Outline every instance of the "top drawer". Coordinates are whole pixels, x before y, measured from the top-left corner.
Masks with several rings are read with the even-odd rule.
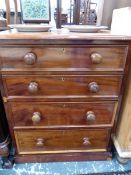
[[[22,47],[22,45],[20,49],[20,47],[4,47],[0,48],[0,56],[2,63],[2,68],[5,70],[11,69],[15,69],[18,71],[20,71],[24,69],[33,70],[44,70],[57,71],[90,71],[105,71],[103,70],[110,71],[121,71],[124,69],[125,63],[126,58],[127,48],[126,46],[93,46],[69,46],[45,47],[40,46],[38,47]]]

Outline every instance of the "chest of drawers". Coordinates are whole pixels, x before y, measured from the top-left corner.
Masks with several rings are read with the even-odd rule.
[[[1,89],[11,134],[16,151],[15,160],[17,162],[66,161],[91,160],[103,160],[111,158],[111,136],[115,131],[120,108],[128,71],[128,67],[130,60],[130,46],[127,40],[123,41],[122,36],[114,38],[111,36],[97,36],[85,34],[66,34],[66,35],[47,33],[24,34],[20,33],[3,33],[0,37],[0,52],[1,74]]]

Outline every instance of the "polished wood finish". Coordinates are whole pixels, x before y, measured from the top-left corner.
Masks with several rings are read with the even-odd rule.
[[[124,69],[126,57],[126,53],[127,47],[123,46],[113,46],[115,47],[109,46],[77,46],[73,47],[71,44],[70,46],[48,47],[25,47],[21,46],[20,48],[18,47],[4,47],[0,48],[0,56],[2,60],[3,66],[2,64],[2,69],[16,69],[16,71],[22,69],[26,68],[29,70],[40,69],[47,70],[48,67],[51,71],[56,70],[59,68],[62,70],[75,71],[76,69],[80,71],[96,71],[94,70],[101,71],[107,70],[110,71],[114,70],[118,71],[122,71]],[[95,61],[95,59],[98,59],[98,55],[102,56],[101,62],[97,63],[95,63],[99,60]],[[97,54],[97,58],[96,57]]]
[[[22,44],[23,47],[27,46],[30,47],[37,46],[35,47],[44,46],[48,47],[51,46],[58,46],[62,45],[65,46],[72,45],[76,47],[77,46],[93,46],[95,45],[101,47],[106,47],[110,46],[115,47],[122,47],[120,46],[126,47],[126,54],[128,50],[128,44],[129,46],[131,40],[131,36],[125,35],[113,35],[109,32],[110,33],[79,33],[64,31],[63,30],[59,31],[58,30],[50,32],[35,32],[35,34],[34,36],[34,32],[22,32],[21,34],[18,32],[14,30],[8,30],[10,31],[6,31],[0,32],[0,38],[2,41],[0,44],[3,48],[5,45],[6,49],[8,46],[14,45],[15,48]]]
[[[120,36],[108,34],[95,34],[54,32],[32,33],[17,33],[14,31],[0,33],[0,53],[1,75],[1,84],[0,84],[8,121],[12,138],[16,149],[16,153],[15,158],[16,162],[54,161],[75,160],[96,160],[111,159],[111,136],[115,131],[119,116],[122,98],[125,90],[126,78],[128,73],[131,51],[130,42],[131,38],[126,36]]]
[[[7,90],[7,96],[33,96],[31,97],[38,96],[77,96],[81,97],[83,96],[87,97],[88,96],[92,97],[99,96],[106,96],[104,97],[111,96],[115,97],[114,96],[118,97],[120,91],[122,76],[104,76],[106,75],[100,76],[99,75],[93,76],[94,75],[89,76],[85,75],[81,76],[74,75],[68,76],[63,75],[59,75],[59,76],[17,76],[3,76],[3,79],[5,79],[5,84],[4,84]],[[95,92],[93,89],[93,82],[97,83],[97,86],[99,86]]]
[[[111,160],[112,158],[112,154],[109,152],[103,152],[99,151],[101,152],[83,152],[79,153],[81,152],[74,153],[76,152],[72,153],[56,153],[54,157],[54,154],[37,154],[37,156],[34,154],[30,155],[32,154],[26,155],[20,155],[15,158],[15,162],[18,163],[24,163],[26,159],[26,162],[30,163],[31,162],[60,162],[58,161],[64,162],[69,161],[67,162],[74,161],[83,161],[104,160]]]
[[[31,130],[25,131],[21,130],[15,131],[15,135],[18,151],[19,154],[33,154],[52,153],[59,153],[78,152],[87,152],[95,149],[97,153],[97,151],[106,151],[106,147],[108,143],[109,138],[108,137],[108,130],[101,129],[99,130],[85,130],[77,129],[73,130],[69,129],[67,130]]]
[[[14,127],[25,127],[29,128],[29,126],[31,126],[35,128],[40,126],[44,128],[53,126],[54,127],[58,126],[61,127],[65,126],[66,127],[80,126],[91,127],[101,126],[105,127],[105,125],[112,126],[113,124],[114,119],[114,115],[116,112],[117,103],[115,102],[108,102],[104,102],[81,103],[73,103],[51,102],[47,103],[39,102],[25,102],[27,103],[16,102],[10,103],[10,105],[12,112],[12,118],[14,123]],[[33,114],[37,112],[40,114],[36,114],[39,116],[37,122],[32,121]],[[95,119],[91,120],[88,115],[88,111],[92,111],[95,115]]]

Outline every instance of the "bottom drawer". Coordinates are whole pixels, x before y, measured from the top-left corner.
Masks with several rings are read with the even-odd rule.
[[[99,129],[73,129],[75,130],[72,129],[68,130],[21,130],[15,131],[15,135],[18,153],[21,154],[32,154],[53,153],[57,153],[76,152],[81,152],[106,151],[107,145],[108,145],[109,135],[109,130]]]

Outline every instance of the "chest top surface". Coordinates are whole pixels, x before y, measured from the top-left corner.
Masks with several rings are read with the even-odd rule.
[[[126,43],[131,41],[131,36],[125,35],[113,35],[110,33],[81,33],[69,32],[62,30],[57,30],[53,32],[18,32],[14,29],[11,30],[0,32],[0,45],[3,44],[44,44],[88,44],[86,43],[93,44],[105,44],[105,43],[109,44],[114,42],[114,44],[119,42],[122,44]],[[76,42],[77,41],[79,42]]]

